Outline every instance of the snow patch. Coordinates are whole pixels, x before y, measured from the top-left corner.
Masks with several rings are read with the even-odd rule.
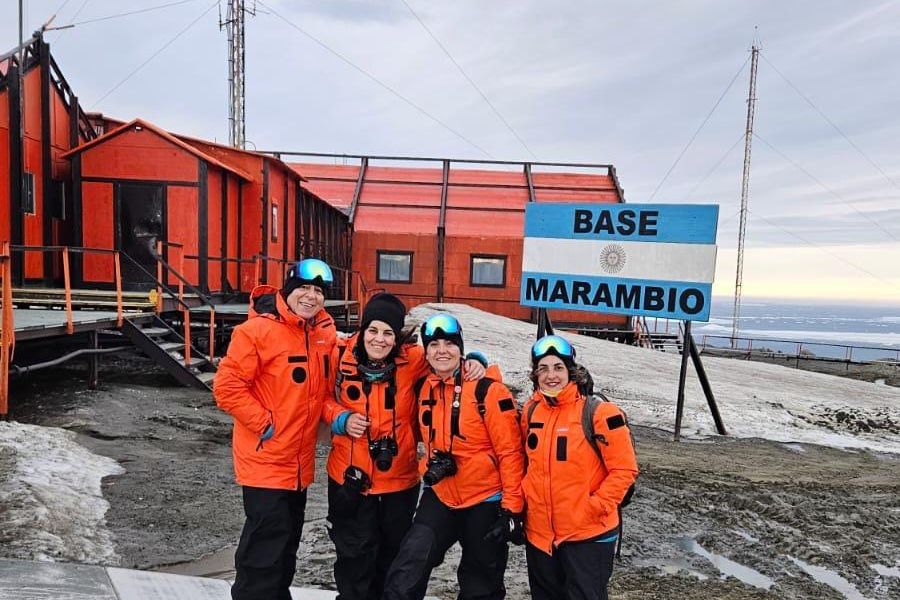
[[[110,506],[102,496],[101,483],[103,477],[124,473],[124,469],[111,459],[93,454],[75,442],[75,434],[58,428],[41,427],[13,422],[0,422],[0,538],[3,557],[49,561],[70,561],[98,564],[117,564],[118,560],[111,535],[105,526],[104,515]]]
[[[900,453],[900,388],[881,386],[825,374],[797,370],[779,365],[704,356],[703,362],[729,435],[746,438],[759,438],[788,443],[792,442]],[[628,413],[630,421],[638,425],[673,430],[680,356],[562,332],[575,345],[579,362],[585,365],[594,377],[596,389],[601,390]],[[439,310],[450,312],[461,320],[467,350],[480,350],[500,366],[505,382],[521,402],[530,397],[533,388],[529,378],[529,352],[535,337],[535,325],[499,316],[459,304],[422,304],[411,311],[410,322],[421,322]],[[694,368],[689,365],[682,436],[698,438],[715,434],[714,424]]]

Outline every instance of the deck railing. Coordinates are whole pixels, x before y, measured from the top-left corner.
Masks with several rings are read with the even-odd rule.
[[[9,366],[13,355],[15,342],[14,319],[12,308],[12,275],[10,245],[8,241],[4,241],[0,250],[0,279],[2,279],[2,315],[0,315],[0,352],[0,417],[6,416],[8,410],[9,378]]]
[[[20,252],[24,255],[29,252],[60,254],[62,263],[64,300],[66,316],[66,329],[68,334],[74,334],[73,306],[71,280],[71,254],[96,254],[112,256],[114,268],[114,280],[116,299],[117,327],[121,327],[124,317],[124,309],[122,289],[122,279],[120,253],[115,250],[85,247],[12,245],[10,255],[10,261],[12,261],[12,253]]]

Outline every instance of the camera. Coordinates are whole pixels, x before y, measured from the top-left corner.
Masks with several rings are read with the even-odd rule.
[[[457,465],[452,455],[448,452],[444,451],[434,450],[427,463],[427,469],[423,477],[425,483],[432,486],[449,476],[457,474]]]
[[[395,439],[391,437],[383,437],[369,442],[369,452],[378,470],[384,472],[390,470],[394,456],[398,455],[398,445]]]
[[[343,487],[349,492],[356,494],[361,494],[371,486],[371,481],[367,473],[358,467],[352,465],[345,469]]]

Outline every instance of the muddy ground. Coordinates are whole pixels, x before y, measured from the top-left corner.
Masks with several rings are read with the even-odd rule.
[[[900,457],[862,452],[848,452],[817,446],[722,438],[674,443],[667,432],[639,427],[634,428],[642,473],[634,502],[625,512],[625,545],[610,588],[613,599],[724,598],[840,598],[845,596],[807,575],[800,564],[826,568],[818,578],[839,573],[849,596],[876,599],[900,598],[900,552]],[[210,394],[179,387],[148,361],[135,355],[104,358],[99,391],[87,391],[83,369],[78,365],[41,372],[13,382],[10,418],[23,422],[62,427],[79,433],[79,441],[91,450],[119,461],[127,473],[105,479],[103,489],[110,506],[106,523],[115,536],[121,566],[165,569],[184,573],[228,577],[231,554],[242,524],[239,490],[233,483],[229,451],[230,420],[216,409]],[[332,588],[333,548],[324,530],[325,494],[320,481],[312,488],[295,584]],[[513,547],[506,579],[510,598],[528,598],[523,551]],[[443,598],[455,597],[454,553],[434,575],[430,593]],[[708,553],[728,558],[740,565],[723,568],[759,585],[774,581],[769,591],[721,574]],[[886,566],[887,575],[877,573],[874,564]],[[852,596],[851,584],[861,596]]]

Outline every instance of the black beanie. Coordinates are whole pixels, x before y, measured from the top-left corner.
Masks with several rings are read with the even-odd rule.
[[[404,325],[406,312],[406,308],[402,301],[392,294],[386,292],[377,294],[368,301],[363,311],[362,318],[360,324],[360,331],[364,331],[372,322],[377,320],[385,323],[393,330],[395,335],[399,337]]]

